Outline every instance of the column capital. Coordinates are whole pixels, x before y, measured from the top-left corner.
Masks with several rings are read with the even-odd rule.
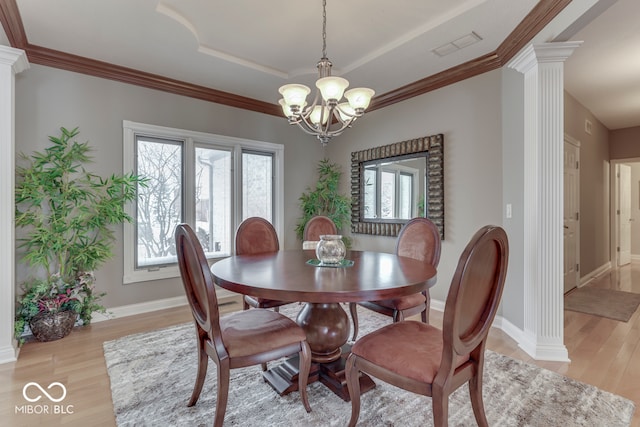
[[[572,53],[584,42],[580,41],[571,41],[567,42],[557,42],[537,44],[531,44],[527,46],[514,57],[506,66],[522,73],[526,73],[534,66],[541,63],[554,63],[563,62],[572,55]]]
[[[29,63],[26,54],[24,50],[14,48],[2,45],[0,45],[0,65],[6,65],[11,66],[15,74],[19,73],[29,68]]]

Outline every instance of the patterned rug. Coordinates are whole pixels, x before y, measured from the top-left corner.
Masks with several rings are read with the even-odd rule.
[[[104,343],[105,358],[110,380],[117,426],[208,426],[212,425],[215,406],[216,386],[215,363],[210,363],[206,381],[198,403],[189,409],[186,404],[191,394],[196,373],[196,355],[194,326],[190,323],[160,330],[128,336]],[[488,422],[492,426],[609,426],[629,426],[634,410],[633,402],[597,388],[487,350],[484,378],[484,400]],[[319,383],[310,384],[308,390],[312,413],[305,412],[297,392],[280,398],[262,378],[260,366],[231,370],[230,390],[225,420],[226,426],[290,426],[295,427],[346,426],[350,417],[351,406]],[[431,398],[409,393],[375,379],[377,387],[363,395],[359,426],[419,426],[432,425]],[[463,386],[450,397],[449,426],[475,426],[467,387]],[[360,309],[360,336],[390,322],[389,318]],[[300,308],[296,305],[289,305],[280,311],[293,317]]]

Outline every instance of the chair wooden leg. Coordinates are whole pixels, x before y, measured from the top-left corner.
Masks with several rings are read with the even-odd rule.
[[[448,426],[448,396],[443,391],[441,387],[436,387],[434,386],[432,390],[432,404],[434,423],[434,427],[444,427]]]
[[[469,391],[473,410],[476,421],[479,427],[488,427],[488,421],[487,421],[484,407],[483,403],[482,390],[482,381],[481,376],[475,375],[469,382]]]
[[[217,373],[218,373],[217,377],[218,382],[217,387],[217,396],[215,414],[214,427],[222,427],[226,410],[229,389],[230,375],[230,369],[228,361],[222,362],[218,365]]]
[[[311,412],[311,408],[309,403],[307,389],[307,385],[311,362],[311,353],[309,345],[305,340],[301,344],[301,350],[299,354],[299,366],[298,383],[300,395],[304,406],[307,412]]]
[[[198,337],[198,363],[197,374],[195,382],[193,391],[190,399],[187,405],[189,407],[195,405],[198,400],[203,387],[207,371],[209,358],[204,349],[204,333],[196,325]]]
[[[358,333],[359,325],[357,311],[357,304],[355,303],[349,303],[349,308],[353,323],[353,330],[352,341],[355,341]]]
[[[359,376],[360,374],[356,364],[357,358],[354,354],[350,354],[347,358],[345,369],[347,386],[351,402],[352,408],[351,417],[348,426],[350,427],[354,427],[358,421],[360,410],[360,389]]]

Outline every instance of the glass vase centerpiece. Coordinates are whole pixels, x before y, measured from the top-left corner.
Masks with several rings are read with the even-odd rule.
[[[320,235],[320,240],[316,247],[316,255],[322,266],[323,265],[335,265],[339,264],[344,260],[346,253],[346,247],[342,239],[342,235]]]

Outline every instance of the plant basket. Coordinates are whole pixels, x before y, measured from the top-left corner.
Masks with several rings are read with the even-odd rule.
[[[45,342],[57,340],[65,337],[70,333],[77,319],[77,315],[76,311],[66,310],[53,313],[41,313],[32,318],[29,324],[32,332],[34,336],[38,341]]]

